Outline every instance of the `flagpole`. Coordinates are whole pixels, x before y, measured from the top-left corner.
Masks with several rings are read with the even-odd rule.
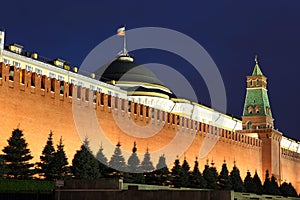
[[[124,55],[127,55],[126,44],[126,33],[124,34],[123,45],[123,51]]]

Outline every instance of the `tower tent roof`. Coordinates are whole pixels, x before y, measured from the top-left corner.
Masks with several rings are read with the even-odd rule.
[[[253,71],[252,76],[263,76],[263,74],[259,66],[258,60],[256,55],[255,57],[255,66]]]

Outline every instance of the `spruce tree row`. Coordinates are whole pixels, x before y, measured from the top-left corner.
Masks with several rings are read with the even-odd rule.
[[[266,176],[263,185],[257,173],[252,177],[249,170],[243,182],[241,178],[239,170],[234,162],[233,168],[230,173],[224,160],[220,174],[216,169],[213,162],[209,165],[208,160],[202,173],[199,170],[199,165],[197,157],[195,160],[193,169],[191,169],[185,157],[182,166],[178,158],[175,160],[173,168],[169,172],[164,154],[160,157],[155,169],[152,163],[148,148],[141,163],[137,155],[137,147],[135,141],[130,158],[126,162],[122,154],[120,141],[116,146],[114,153],[109,162],[103,152],[102,145],[95,157],[89,146],[89,142],[87,138],[76,153],[72,161],[72,166],[68,166],[68,160],[64,150],[63,139],[61,138],[55,149],[53,142],[53,133],[50,131],[48,139],[40,157],[40,161],[34,164],[30,163],[32,157],[25,141],[22,130],[17,128],[12,131],[12,136],[7,140],[8,145],[4,147],[2,156],[0,154],[0,178],[19,179],[31,179],[34,177],[43,178],[47,180],[69,179],[73,178],[78,179],[92,180],[104,177],[114,177],[124,179],[124,182],[135,183],[143,183],[157,185],[168,185],[171,187],[180,187],[201,188],[219,190],[233,190],[239,192],[245,192],[263,194],[290,196],[296,197],[297,193],[291,183],[285,182],[278,186],[276,179],[272,174],[271,178],[267,169]]]

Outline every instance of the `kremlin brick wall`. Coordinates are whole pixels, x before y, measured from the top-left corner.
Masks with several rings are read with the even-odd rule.
[[[243,180],[248,169],[253,176],[256,170],[261,178],[266,173],[262,171],[262,141],[242,134],[185,119],[183,127],[181,123],[184,118],[179,116],[156,110],[105,94],[92,91],[63,82],[20,69],[0,63],[0,119],[1,123],[0,130],[0,149],[7,145],[7,140],[11,135],[13,129],[19,127],[24,133],[25,138],[34,157],[33,162],[38,161],[51,129],[54,134],[54,143],[57,144],[62,135],[65,149],[70,165],[76,151],[80,148],[83,138],[87,137],[91,141],[91,148],[95,154],[102,142],[94,125],[99,125],[106,138],[111,144],[116,145],[119,140],[122,144],[121,148],[123,152],[131,152],[135,140],[137,144],[139,154],[143,155],[148,147],[150,154],[157,152],[161,153],[166,145],[172,144],[168,152],[163,152],[168,159],[168,154],[172,154],[172,148],[180,148],[181,143],[186,144],[190,143],[180,155],[171,155],[170,159],[179,156],[181,164],[185,156],[192,169],[196,157],[198,157],[200,170],[203,171],[205,164],[213,162],[219,172],[225,159],[229,170],[231,170],[235,162],[240,171]],[[300,190],[300,179],[296,172],[300,170],[300,159],[299,154],[281,149],[280,163],[282,179],[292,183],[299,193]],[[128,122],[137,124],[126,128],[131,128],[133,132],[138,132],[140,127],[146,127],[151,125],[159,130],[156,134],[146,138],[128,134],[119,127],[129,126]],[[95,115],[97,123],[90,122],[91,115]],[[173,144],[174,138],[181,136],[181,141]],[[14,72],[13,81],[9,77],[12,68]],[[64,86],[63,94],[59,93],[62,85]],[[157,160],[153,157],[153,165],[156,166]],[[80,111],[80,115],[74,114],[74,110]],[[94,93],[97,98],[93,101]],[[80,123],[85,124],[90,124],[81,126]],[[106,154],[111,155],[112,151]]]

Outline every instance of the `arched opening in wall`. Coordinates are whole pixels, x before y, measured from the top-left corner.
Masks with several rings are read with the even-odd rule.
[[[129,112],[131,112],[131,101],[128,101],[128,105],[127,110]]]
[[[121,110],[124,111],[125,109],[125,100],[123,98],[121,101]]]
[[[157,110],[157,120],[160,120],[160,112],[161,114],[160,110]]]
[[[108,95],[108,106],[110,109],[111,105],[111,95]]]
[[[114,97],[114,108],[117,109],[118,109],[118,104],[119,98],[118,97]]]
[[[249,120],[246,124],[246,129],[252,129],[252,122],[250,121]]]
[[[80,101],[81,97],[81,86],[77,86],[77,99],[79,99]]]
[[[41,89],[45,90],[45,81],[46,77],[44,74],[41,78]]]
[[[2,78],[2,65],[0,65],[0,78]]]
[[[150,110],[149,106],[146,106],[146,116],[148,119],[149,115],[149,108]]]
[[[55,80],[53,77],[51,80],[51,84],[50,88],[51,86],[50,90],[51,92],[55,92]]]
[[[100,93],[100,105],[103,106],[104,104],[104,93]]]
[[[73,84],[69,84],[69,97],[72,97],[73,95],[73,91],[74,85]]]
[[[22,69],[20,72],[20,82],[21,84],[25,84],[25,69]]]
[[[60,81],[60,94],[64,94],[64,82],[62,81]]]
[[[144,115],[143,114],[143,106],[144,105],[140,104],[140,116]]]
[[[155,109],[153,108],[151,108],[151,118],[154,119],[155,113]]]
[[[97,94],[95,90],[93,92],[93,103],[96,103],[97,98]]]
[[[85,101],[89,101],[89,91],[86,87],[85,92]]]
[[[167,113],[167,122],[169,125],[170,121],[170,113]]]
[[[12,66],[10,66],[9,75],[9,79],[10,81],[14,81],[14,67]]]
[[[137,114],[137,103],[134,103],[134,114]]]
[[[31,76],[31,87],[35,87],[35,73],[32,73]]]

